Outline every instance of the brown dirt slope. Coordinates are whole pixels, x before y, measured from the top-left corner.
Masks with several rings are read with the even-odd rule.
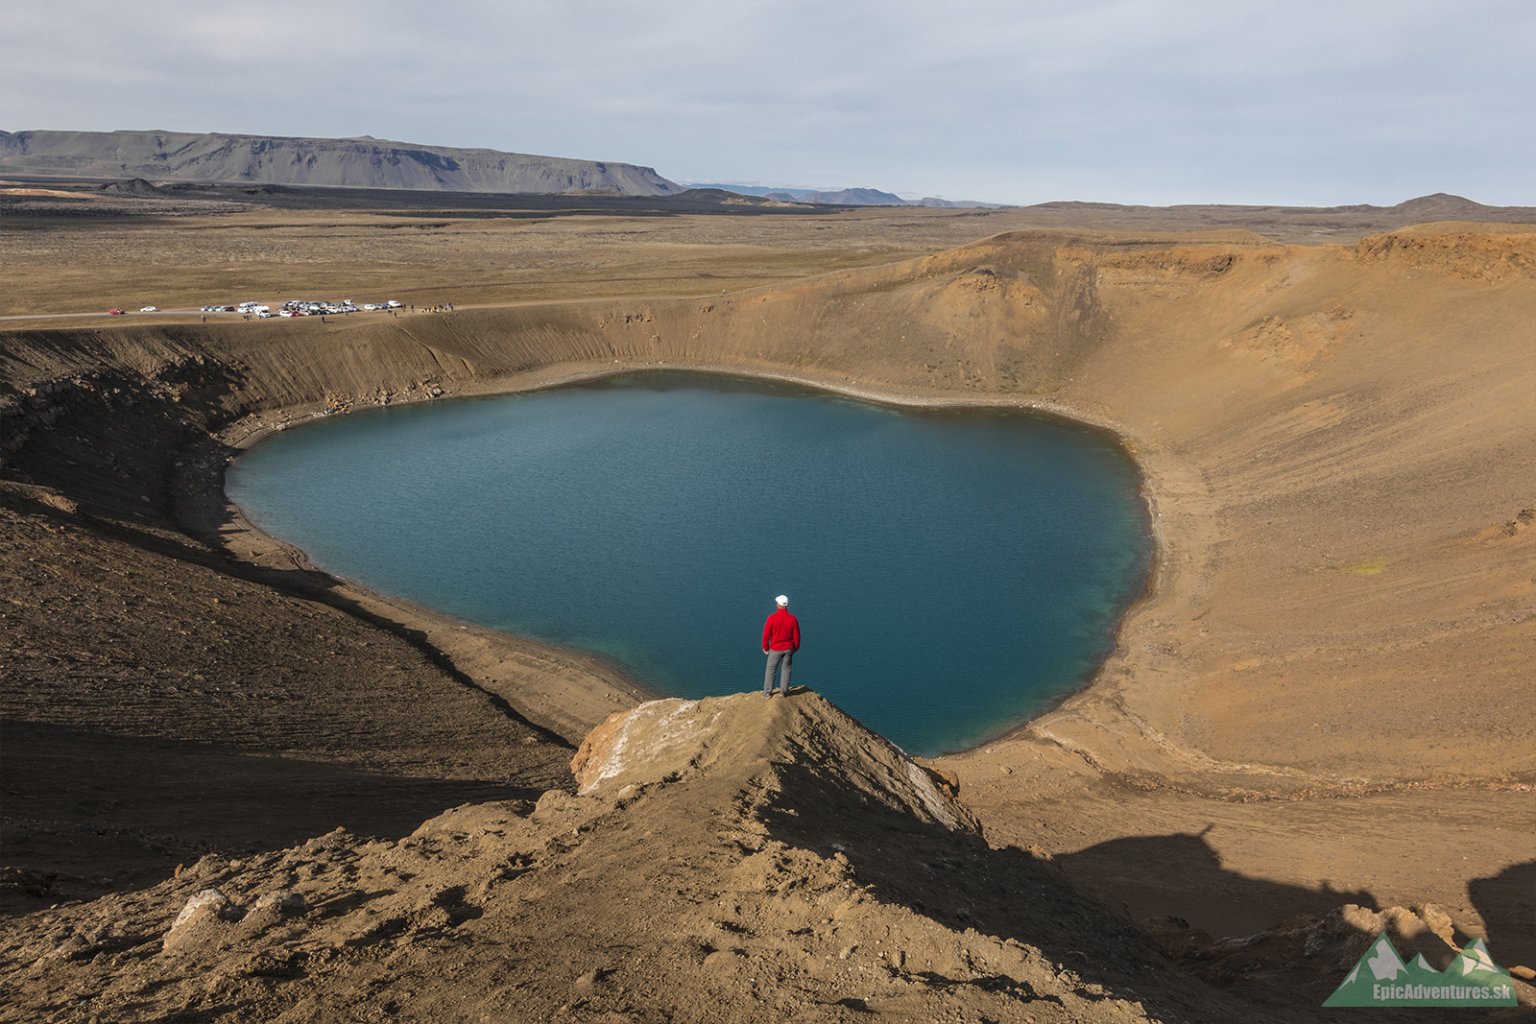
[[[284,850],[236,860],[209,856],[156,887],[22,922],[0,939],[8,999],[0,1019],[142,1020],[174,1014],[225,1020],[322,1021],[346,1019],[659,1021],[850,1020],[1218,1021],[1247,1010],[1182,975],[1120,915],[1076,894],[1053,867],[1018,849],[991,849],[962,807],[929,773],[812,693],[765,701],[757,695],[647,704],[597,730],[578,756],[579,796],[553,790],[538,800],[466,805],[434,818],[400,841],[365,842],[339,831]]]

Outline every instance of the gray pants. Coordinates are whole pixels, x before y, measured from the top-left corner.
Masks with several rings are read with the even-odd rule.
[[[790,683],[794,650],[770,650],[767,655],[767,660],[764,683],[764,693],[771,693],[774,685],[775,668],[779,668],[780,678],[780,692],[787,695]]]

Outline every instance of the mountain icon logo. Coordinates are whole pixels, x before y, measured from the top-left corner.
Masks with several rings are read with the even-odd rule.
[[[1349,974],[1323,1005],[1329,1007],[1395,1006],[1400,1007],[1489,1007],[1518,1005],[1509,972],[1495,965],[1482,939],[1475,939],[1466,945],[1444,971],[1437,971],[1419,954],[1406,965],[1388,937],[1383,932],[1366,950]]]

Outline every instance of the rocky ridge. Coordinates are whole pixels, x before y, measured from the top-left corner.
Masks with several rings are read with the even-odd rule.
[[[449,1019],[690,1020],[850,1020],[874,1013],[905,1020],[1143,1021],[1227,1019],[1236,1007],[1178,970],[1119,914],[1074,892],[1050,865],[1019,849],[991,849],[950,785],[810,692],[765,701],[755,693],[698,701],[660,700],[616,716],[590,735],[573,760],[580,793],[550,790],[537,800],[468,804],[441,814],[398,841],[365,841],[341,831],[250,858],[204,857],[158,885],[14,922],[0,940],[0,980],[10,994],[0,1019],[134,1020],[180,1012],[221,1020]]]
[[[208,1020],[323,1021],[340,1019],[650,1021],[851,1021],[871,1016],[912,1021],[1257,1021],[1295,1019],[1279,995],[1288,993],[1303,1020],[1379,930],[1433,957],[1454,946],[1450,920],[1433,908],[1373,912],[1355,907],[1238,942],[1178,937],[1182,959],[1209,979],[1273,1003],[1268,1009],[1245,1005],[1179,965],[1118,911],[1081,894],[1037,851],[990,845],[950,779],[911,759],[812,692],[765,700],[756,693],[692,701],[662,699],[613,716],[589,735],[572,761],[579,792],[551,789],[536,799],[469,803],[438,815],[398,841],[365,840],[339,829],[286,849],[235,859],[209,854],[153,887],[18,920],[0,938],[0,979],[10,995],[0,1019],[127,1021],[189,1013]]]

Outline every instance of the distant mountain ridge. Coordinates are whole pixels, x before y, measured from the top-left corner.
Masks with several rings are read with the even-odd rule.
[[[1532,221],[1536,207],[1494,207],[1459,196],[1442,192],[1410,199],[1391,206],[1358,204],[1330,207],[1308,207],[1262,204],[1179,204],[1164,206],[1087,201],[1059,200],[1026,205],[949,200],[933,197],[911,200],[872,187],[825,190],[716,183],[694,183],[693,188],[728,192],[782,202],[851,206],[897,206],[966,209],[1007,209],[1040,211],[1045,213],[1116,214],[1134,215],[1179,212],[1218,214],[1269,211],[1293,216],[1359,214],[1387,214],[1402,224],[1452,220],[1493,222]]]
[[[0,131],[0,171],[41,175],[212,182],[242,182],[270,184],[502,193],[596,193],[645,196],[672,195],[685,188],[659,175],[654,169],[636,165],[471,149],[419,145],[365,137],[338,139],[147,131],[83,132],[55,131]]]
[[[855,206],[910,206],[967,209],[978,208],[1001,208],[1008,205],[965,200],[949,200],[933,197],[910,200],[882,190],[866,187],[827,190],[714,183],[695,183],[694,188],[733,192],[739,195],[759,197],[784,202]]]
[[[1311,207],[1268,204],[1177,204],[1166,206],[1085,201],[1058,200],[1034,204],[1022,209],[1097,211],[1216,210],[1269,210],[1299,213],[1333,213],[1338,214],[1392,212],[1425,220],[1483,219],[1492,212],[1511,211],[1528,213],[1536,207],[1494,207],[1459,196],[1440,192],[1414,198],[1389,206],[1370,204],[1355,204],[1327,207]]]

